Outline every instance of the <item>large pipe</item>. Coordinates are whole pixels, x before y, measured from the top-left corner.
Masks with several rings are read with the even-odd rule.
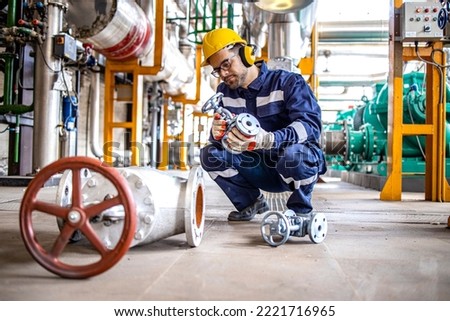
[[[290,1],[282,0],[275,1],[273,0],[259,0],[254,3],[262,9],[271,12],[279,14],[280,13],[285,14],[283,13],[297,12],[309,6],[315,0],[288,0]]]
[[[253,3],[249,3],[245,2],[243,5],[243,20],[242,25],[240,29],[240,34],[248,43],[256,46],[255,56],[259,58],[262,54],[262,48],[266,47],[267,40],[267,36],[268,28],[267,19],[270,14],[262,10]]]
[[[300,31],[300,24],[296,17],[296,13],[289,13],[285,14],[272,14],[269,23],[269,30],[268,51],[269,59],[280,57],[289,57],[299,59],[299,50],[300,46],[303,42]]]
[[[32,171],[36,172],[52,162],[58,159],[60,155],[59,144],[59,128],[61,100],[61,92],[52,88],[62,70],[61,60],[53,55],[53,36],[59,33],[62,29],[63,16],[64,6],[59,3],[53,2],[49,2],[47,7],[48,13],[48,22],[47,35],[42,45],[37,43],[35,63],[34,112],[33,151],[33,164]]]
[[[152,32],[150,23],[148,18],[142,9],[138,6],[134,0],[69,0],[70,8],[66,17],[69,24],[74,30],[77,37],[83,42],[92,44],[95,50],[111,60],[127,60],[144,57],[150,50]]]
[[[268,51],[269,59],[274,59],[280,57],[290,57],[296,62],[305,57],[310,44],[313,27],[316,21],[317,1],[300,1],[291,1],[292,7],[296,10],[279,10],[283,13],[271,13],[269,20],[268,45]]]
[[[204,224],[205,199],[203,171],[199,166],[191,168],[188,177],[172,175],[150,168],[140,168],[136,167],[120,168],[119,171],[126,180],[133,196],[136,210],[136,231],[129,231],[135,235],[130,247],[147,244],[178,234],[186,233],[187,242],[191,246],[199,246],[203,236]],[[90,223],[93,229],[106,247],[111,248],[115,247],[122,233],[124,218],[124,209],[121,204],[99,213]],[[117,190],[111,181],[94,171],[90,172],[83,171],[81,192],[84,204],[97,204],[117,195]],[[72,184],[72,173],[61,178],[57,194],[57,203],[64,206],[71,203],[70,199]]]

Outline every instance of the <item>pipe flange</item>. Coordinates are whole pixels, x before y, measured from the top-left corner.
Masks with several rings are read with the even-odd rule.
[[[186,238],[189,245],[193,247],[196,247],[200,245],[204,233],[205,217],[205,199],[203,171],[200,166],[195,166],[191,168],[187,183],[185,194],[185,208],[184,219]]]
[[[309,224],[308,225],[308,232],[310,239],[313,243],[321,243],[325,238],[327,234],[328,227],[327,220],[324,214],[322,213],[317,213],[312,216]]]
[[[242,113],[238,115],[237,115],[234,123],[237,129],[243,134],[247,136],[253,136],[257,135],[260,129],[260,125],[258,120],[252,115],[247,113]]]

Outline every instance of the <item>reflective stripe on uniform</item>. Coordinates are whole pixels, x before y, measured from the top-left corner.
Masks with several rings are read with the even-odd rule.
[[[231,107],[232,108],[246,108],[246,100],[243,98],[237,98],[223,97],[223,105],[227,108]]]
[[[224,171],[212,171],[208,172],[208,173],[213,180],[214,180],[219,176],[223,177],[228,178],[238,175],[239,173],[236,169],[232,168],[229,168]]]
[[[288,126],[292,127],[295,130],[298,136],[298,142],[296,143],[301,143],[307,140],[308,135],[304,126],[300,121],[295,121]]]
[[[257,107],[262,106],[268,105],[268,104],[279,101],[283,101],[284,99],[284,91],[280,90],[274,90],[267,96],[261,97],[257,97],[256,99],[257,103]]]
[[[301,185],[302,186],[309,185],[313,183],[317,180],[318,176],[318,174],[316,174],[313,176],[312,177],[296,181],[291,177],[286,178],[281,175],[280,173],[280,175],[284,181],[288,184],[289,184],[294,181],[294,185],[295,189],[299,189]]]

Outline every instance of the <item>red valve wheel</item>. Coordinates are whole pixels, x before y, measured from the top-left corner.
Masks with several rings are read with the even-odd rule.
[[[124,177],[115,168],[109,167],[96,159],[85,157],[67,157],[56,161],[42,169],[33,179],[27,188],[22,201],[20,211],[20,227],[23,240],[27,249],[34,259],[47,270],[65,278],[81,279],[97,275],[107,270],[117,263],[125,254],[129,248],[134,236],[136,227],[135,206],[133,196]],[[123,206],[125,214],[123,222],[122,234],[116,244],[108,247],[102,241],[91,226],[90,220],[114,206]],[[97,204],[83,204],[81,176],[86,169],[101,174],[115,186],[117,194],[107,198]],[[71,203],[66,206],[60,206],[54,202],[39,199],[45,184],[52,178],[67,171],[72,171],[72,188]],[[62,260],[63,252],[69,243],[71,237],[75,231],[81,232],[97,253],[99,260],[82,265]],[[37,214],[64,220],[64,224],[57,237],[45,242],[37,237],[35,230],[42,220],[36,223],[32,216]],[[50,243],[50,246],[45,246],[44,243]]]

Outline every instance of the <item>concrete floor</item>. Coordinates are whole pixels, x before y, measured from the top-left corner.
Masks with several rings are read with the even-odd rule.
[[[227,215],[233,208],[224,195],[210,179],[206,178],[206,222],[205,233],[199,247],[192,248],[187,245],[185,234],[180,234],[149,244],[131,248],[117,264],[102,274],[83,280],[64,279],[47,271],[29,255],[20,236],[19,211],[24,187],[0,187],[0,300],[87,300],[123,300],[128,301],[151,300],[196,300],[276,300],[280,301],[315,300],[325,301],[346,300],[419,300],[450,301],[450,230],[447,226],[450,204],[424,201],[424,193],[404,193],[401,202],[380,201],[379,192],[325,177],[324,182],[317,184],[313,197],[316,211],[325,213],[328,220],[328,235],[323,243],[313,244],[308,237],[292,237],[283,245],[273,248],[264,242],[260,233],[261,215],[250,222],[227,222]],[[73,245],[75,250],[83,255],[91,255],[80,245]]]

